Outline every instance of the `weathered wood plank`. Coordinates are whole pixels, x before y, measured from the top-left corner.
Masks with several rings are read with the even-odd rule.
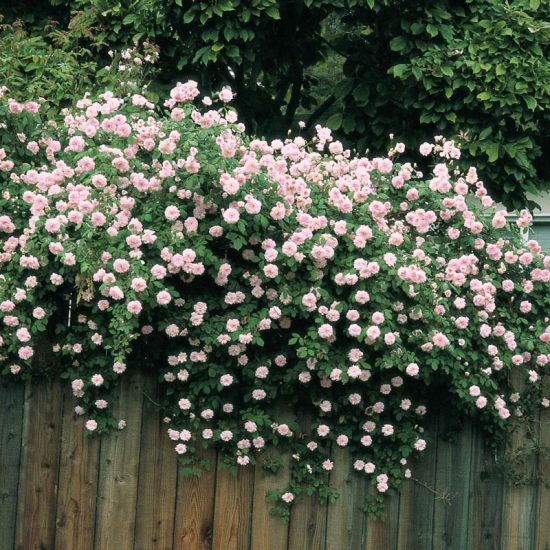
[[[504,484],[503,506],[502,513],[502,546],[510,550],[522,550],[527,547],[533,546],[535,531],[536,497],[536,486],[535,482],[536,472],[536,457],[532,454],[521,466],[521,473],[525,478],[524,483],[514,487],[509,483]],[[527,427],[518,422],[510,440],[509,449],[511,454],[524,450],[525,445],[529,443],[529,436],[527,432],[532,426]],[[525,384],[525,374],[524,369],[516,368],[512,370],[511,380],[516,390],[523,391]],[[513,426],[514,422],[513,416],[509,421]]]
[[[139,478],[136,520],[135,549],[144,550],[171,550],[173,546],[174,518],[175,511],[177,484],[177,456],[174,450],[174,442],[167,437],[167,426],[163,421],[162,415],[158,408],[151,400],[158,402],[159,387],[158,382],[151,376],[147,376],[144,385],[144,391],[147,397],[143,401],[141,447],[139,469]]]
[[[266,501],[266,495],[272,489],[285,487],[289,479],[288,464],[289,460],[288,453],[283,454],[274,449],[269,449],[264,455],[260,454],[257,459],[257,464],[255,468],[254,495],[252,518],[252,528],[251,549],[287,550],[288,541],[288,524],[283,523],[281,519],[270,514],[273,503]],[[262,467],[264,460],[273,460],[271,459],[281,460],[283,465],[281,470],[275,474],[266,472]]]
[[[20,382],[12,382],[3,377],[0,381],[0,510],[0,539],[7,549],[14,547],[15,541],[17,507],[22,435],[23,431],[23,417],[25,385]]]
[[[365,541],[363,549],[367,550],[394,550],[397,548],[399,529],[400,505],[399,507],[400,498],[397,494],[393,496],[384,498],[384,508],[380,518],[367,517],[364,529],[365,532],[364,537]],[[377,495],[376,487],[370,486],[368,490],[369,494]]]
[[[316,494],[307,496],[305,489],[292,508],[290,518],[288,537],[289,550],[324,550],[326,541],[327,503],[320,500]],[[297,415],[299,428],[303,436],[307,442],[311,433],[312,419],[312,412],[309,410],[300,410]],[[329,477],[327,473],[327,482]]]
[[[516,487],[506,482],[504,485],[502,516],[502,546],[508,550],[522,550],[533,546],[535,536],[536,504],[536,488],[533,481],[526,481]],[[534,457],[526,460],[529,462],[525,466],[525,476],[534,476],[536,465]],[[517,437],[518,442],[522,441],[522,436],[518,434],[514,439]]]
[[[433,550],[452,550],[456,548],[467,548],[467,525],[469,497],[470,471],[472,448],[472,428],[470,423],[466,423],[453,442],[445,441],[441,437],[446,427],[445,420],[442,416],[439,420],[439,437],[437,445],[437,461],[435,477],[435,489],[438,494],[435,503],[434,515]]]
[[[75,400],[69,387],[65,387],[64,392],[64,400],[62,430],[60,442],[60,461],[59,484],[57,504],[55,548],[59,550],[70,549],[93,549],[93,544],[97,491],[100,438],[87,436],[85,426],[85,419],[74,413]]]
[[[431,547],[432,538],[435,500],[435,475],[437,451],[437,417],[432,417],[426,424],[426,430],[430,437],[430,441],[426,449],[415,463],[411,463],[412,479],[407,481],[400,496],[399,522],[398,529],[398,550],[424,550]]]
[[[333,449],[332,455],[334,462],[334,466],[330,476],[330,486],[339,493],[338,501],[328,506],[326,550],[339,550],[343,548],[358,549],[364,546],[363,533],[365,514],[360,509],[366,497],[366,481],[364,473],[358,474],[352,470],[352,458],[347,449]]]
[[[327,503],[320,501],[316,495],[309,496],[305,495],[293,506],[291,513],[288,539],[289,543],[288,550],[323,550],[325,546],[326,535]]]
[[[213,530],[213,550],[247,550],[250,546],[252,527],[251,523],[252,517],[252,508],[254,493],[254,472],[252,468],[244,467],[239,467],[235,476],[223,467],[221,463],[221,457],[218,457],[218,468],[217,472]]]
[[[470,481],[470,497],[468,517],[468,521],[464,528],[468,530],[468,548],[481,548],[489,550],[501,550],[502,505],[503,489],[502,481],[497,475],[495,469],[495,460],[485,446],[483,436],[479,428],[474,429],[474,436],[472,442],[472,455]]]
[[[547,454],[550,452],[550,409],[546,409],[540,412],[539,425],[539,443],[543,450],[542,454],[539,456],[538,465],[537,507],[536,512],[535,545],[536,550],[550,550],[550,522],[548,518],[550,510],[550,459]]]
[[[18,504],[16,539],[16,548],[25,550],[53,548],[55,539],[55,517],[59,459],[59,442],[62,420],[62,384],[57,380],[41,380],[33,384],[27,384],[25,395],[23,445]]]
[[[210,468],[202,473],[200,477],[184,475],[178,466],[177,485],[177,495],[174,525],[174,548],[190,550],[210,550],[212,546],[212,535],[214,519],[214,509],[217,459],[215,451],[211,449],[207,451],[199,450],[196,455],[209,460]]]
[[[144,376],[139,373],[133,373],[124,377],[121,383],[120,395],[115,406],[116,417],[125,420],[127,425],[124,430],[113,432],[103,437],[101,445],[97,511],[95,531],[95,547],[99,549],[115,548],[119,550],[133,549],[135,524],[141,432],[143,389]]]

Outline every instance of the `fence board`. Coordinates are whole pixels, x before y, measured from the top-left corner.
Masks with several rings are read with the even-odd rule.
[[[481,433],[476,430],[473,437],[470,483],[470,498],[468,520],[469,543],[467,548],[481,548],[489,550],[501,550],[502,505],[503,489],[503,482],[498,477],[495,470],[495,460],[485,446]]]
[[[53,548],[55,539],[55,517],[59,459],[59,441],[61,433],[62,399],[62,386],[58,381],[40,380],[39,382],[26,385],[23,427],[22,461],[19,490],[16,541],[16,547],[24,550]]]
[[[127,427],[123,430],[114,432],[103,438],[101,446],[95,545],[99,549],[115,548],[119,550],[132,550],[134,542],[134,537],[141,434],[143,375],[134,373],[122,379],[119,398],[115,407],[116,417],[127,421]]]
[[[266,450],[265,456],[259,455],[255,472],[251,548],[256,548],[274,550],[286,550],[288,543],[288,525],[284,525],[279,518],[270,514],[270,510],[274,503],[266,501],[266,496],[270,489],[283,489],[289,481],[288,462],[288,456],[283,456],[275,449]],[[267,473],[262,468],[263,461],[272,457],[283,461],[283,467],[277,474]]]
[[[72,549],[88,549],[93,548],[93,542],[95,518],[100,438],[87,436],[84,428],[85,419],[76,415],[74,411],[75,399],[68,385],[64,390],[64,400],[62,430],[60,442],[60,458],[59,487],[57,501],[55,548],[59,550]]]
[[[550,510],[550,409],[541,411],[539,423],[539,442],[542,453],[539,457],[538,462],[538,474],[536,520],[535,534],[536,550],[550,550],[550,521],[542,519],[548,517]]]
[[[324,550],[326,537],[327,504],[320,501],[316,495],[308,496],[306,495],[292,507],[289,529],[289,550]]]
[[[178,465],[173,442],[167,436],[167,426],[162,421],[162,415],[154,402],[158,401],[159,385],[153,377],[147,377],[144,384],[144,392],[146,396],[143,403],[140,460],[139,464],[138,493],[136,519],[135,547],[141,550],[171,550],[173,545],[174,517],[177,483],[177,469]]]
[[[517,486],[506,484],[504,488],[502,518],[502,546],[508,550],[522,550],[529,547],[534,538],[536,503],[536,488],[533,479],[536,474],[536,460],[534,456],[528,459],[522,469],[527,477],[531,478],[530,482]],[[526,443],[526,438],[522,429],[512,435],[511,450],[513,452]]]
[[[252,508],[254,489],[254,473],[250,468],[239,467],[236,476],[223,467],[219,456],[216,483],[216,490],[214,514],[213,541],[213,550],[240,550],[249,548],[252,528],[251,522],[252,516]]]
[[[433,550],[449,550],[467,548],[467,532],[464,527],[467,523],[469,497],[470,469],[472,450],[472,428],[470,423],[466,423],[456,440],[452,443],[441,438],[447,425],[440,417],[439,438],[437,444],[437,462],[435,478],[435,489],[439,496],[435,499],[434,510]]]
[[[188,550],[210,550],[212,546],[212,535],[214,516],[214,505],[216,474],[216,453],[211,450],[206,451],[200,450],[197,454],[203,458],[209,459],[210,468],[202,473],[200,477],[192,476],[184,476],[180,469],[178,473],[176,509],[174,531],[174,548],[184,548]]]
[[[534,515],[536,511],[536,488],[534,482],[536,474],[536,459],[533,455],[528,458],[521,469],[523,474],[531,481],[516,487],[506,483],[504,488],[502,518],[503,529],[502,534],[502,545],[509,550],[521,550],[530,545],[534,538]],[[521,453],[528,440],[527,428],[518,424],[511,437],[509,449],[512,455],[517,452]],[[515,389],[522,392],[525,386],[523,369],[516,368],[512,370],[511,379]]]
[[[406,482],[400,497],[398,536],[398,550],[424,550],[430,547],[432,540],[435,499],[434,489],[435,485],[435,474],[437,455],[437,418],[431,418],[426,424],[426,429],[431,438],[425,450],[419,460],[411,465],[412,479]]]
[[[398,530],[400,514],[400,499],[398,495],[385,498],[382,516],[378,519],[371,517],[367,517],[365,528],[365,550],[396,550],[398,542]],[[376,488],[372,486],[368,489],[371,494],[376,494]]]
[[[19,475],[20,470],[24,399],[24,385],[7,381],[3,378],[0,382],[0,516],[0,533],[1,539],[8,549],[14,547],[15,541]]]
[[[365,514],[361,511],[361,506],[366,497],[366,484],[365,473],[357,474],[353,472],[351,456],[347,450],[341,449],[334,449],[332,454],[335,466],[331,472],[330,481],[331,487],[339,492],[339,497],[336,505],[328,506],[326,550],[340,550],[344,548],[362,548],[364,544],[364,525]]]
[[[161,412],[148,401],[142,402],[143,376],[134,374],[123,382],[116,416],[127,420],[127,429],[101,438],[87,438],[82,427],[85,419],[74,415],[71,391],[58,381],[24,386],[0,383],[0,497],[0,547],[20,550],[47,549],[102,550],[106,548],[145,550],[149,549],[224,550],[386,550],[522,549],[550,550],[550,488],[550,461],[543,455],[530,466],[538,485],[505,489],[505,481],[495,474],[495,459],[483,446],[483,437],[477,428],[467,425],[453,445],[438,436],[412,471],[417,481],[407,481],[400,497],[387,498],[383,521],[365,520],[360,510],[367,486],[351,469],[351,458],[345,449],[334,449],[332,455],[335,465],[330,476],[330,485],[341,493],[339,501],[329,506],[313,497],[306,497],[293,508],[289,526],[270,516],[264,497],[268,488],[285,486],[288,474],[265,476],[260,467],[239,469],[237,478],[219,467],[215,451],[200,452],[213,460],[212,469],[199,478],[185,477],[177,467],[173,442],[167,438]],[[541,414],[540,446],[550,446],[550,410]],[[151,379],[145,381],[148,395],[155,401],[156,382]],[[454,497],[450,506],[445,505],[439,495],[448,490]]]

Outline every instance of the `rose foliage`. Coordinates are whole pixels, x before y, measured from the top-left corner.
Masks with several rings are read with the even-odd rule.
[[[426,175],[398,159],[404,145],[396,143],[386,158],[356,158],[320,126],[311,144],[299,137],[269,142],[249,138],[228,105],[233,95],[228,88],[199,104],[199,91],[193,81],[176,85],[164,105],[154,105],[139,86],[128,81],[95,97],[86,96],[65,112],[61,123],[42,119],[40,102],[18,103],[4,88],[0,102],[0,361],[4,375],[28,379],[46,370],[69,380],[88,431],[100,433],[118,425],[112,413],[112,391],[122,377],[144,365],[159,375],[169,436],[183,463],[193,467],[196,449],[214,444],[236,468],[255,463],[269,444],[286,445],[292,452],[290,483],[271,495],[283,517],[305,485],[326,497],[333,497],[327,481],[332,449],[348,447],[355,469],[368,477],[382,495],[411,475],[409,461],[425,449],[428,439],[423,427],[433,392],[443,393],[449,415],[469,415],[479,419],[489,435],[498,440],[518,417],[528,418],[549,400],[542,380],[549,367],[550,260],[535,241],[522,241],[521,231],[532,218],[523,210],[512,225],[494,205],[473,167],[462,175],[455,166],[460,153],[453,143],[439,138],[420,147],[420,153],[433,158],[433,169]],[[131,52],[124,52],[122,64],[132,80]],[[36,361],[49,352],[55,360]]]

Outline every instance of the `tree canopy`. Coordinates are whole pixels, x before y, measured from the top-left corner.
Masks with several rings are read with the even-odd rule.
[[[4,14],[10,21],[20,17],[43,32],[43,19],[57,20],[57,28],[74,36],[95,62],[105,63],[107,51],[145,38],[160,46],[161,63],[155,86],[166,89],[183,78],[194,77],[206,93],[229,84],[236,93],[235,103],[250,133],[272,138],[304,121],[308,132],[318,123],[327,123],[344,143],[363,152],[367,143],[378,152],[386,150],[393,134],[410,145],[442,135],[461,143],[465,166],[475,157],[481,175],[493,195],[515,209],[526,205],[526,194],[549,188],[549,164],[543,153],[549,144],[549,75],[550,5],[539,0],[515,0],[505,3],[498,0],[430,0],[421,4],[406,0],[268,0],[197,2],[186,0],[135,0],[127,3],[104,0],[43,0],[38,9],[29,10],[24,1]]]

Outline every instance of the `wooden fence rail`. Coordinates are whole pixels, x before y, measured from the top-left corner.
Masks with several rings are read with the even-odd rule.
[[[123,382],[117,404],[119,416],[126,419],[128,428],[101,438],[85,438],[82,419],[73,414],[74,401],[69,388],[57,381],[26,386],[0,381],[0,549],[41,550],[173,550],[485,550],[550,550],[550,467],[548,462],[534,460],[527,465],[533,476],[533,483],[514,488],[490,473],[494,460],[483,448],[479,434],[467,425],[453,445],[438,437],[414,472],[415,481],[408,481],[401,495],[388,500],[382,520],[367,519],[358,508],[367,489],[364,481],[349,471],[350,457],[339,449],[329,483],[341,493],[337,503],[327,506],[310,497],[294,506],[288,525],[271,516],[264,496],[269,487],[285,484],[283,478],[266,477],[261,468],[240,470],[236,478],[220,467],[213,452],[208,455],[215,467],[199,478],[187,478],[179,472],[172,442],[167,438],[161,416],[146,395],[154,399],[158,387],[152,378],[137,373]],[[550,445],[550,429],[543,428],[543,444]],[[544,412],[541,425],[548,426],[550,415]]]

